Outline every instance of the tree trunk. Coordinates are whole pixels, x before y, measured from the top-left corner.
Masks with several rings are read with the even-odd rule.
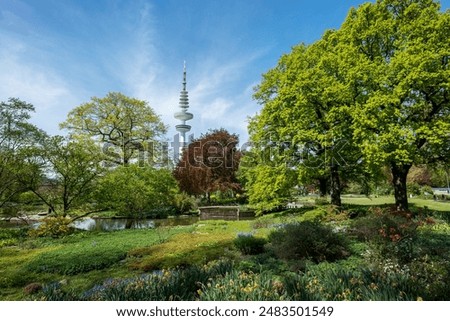
[[[331,183],[330,193],[331,197],[331,203],[332,205],[341,206],[341,187],[339,173],[337,164],[332,164],[330,169]]]
[[[64,184],[63,201],[63,214],[64,218],[66,216],[70,206],[69,203],[69,197],[67,189],[67,186],[68,185]]]
[[[132,219],[128,219],[126,220],[125,229],[131,229],[133,225],[134,220]]]
[[[319,183],[319,191],[320,197],[325,197],[327,193],[327,182],[328,178],[327,177],[323,177],[318,179]]]
[[[394,163],[391,164],[392,182],[394,187],[394,191],[395,203],[397,210],[405,211],[408,210],[408,203],[407,190],[406,181],[409,170],[411,168],[411,164],[404,164],[398,165]]]

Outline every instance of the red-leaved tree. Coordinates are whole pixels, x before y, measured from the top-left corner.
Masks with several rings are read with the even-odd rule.
[[[181,190],[191,195],[197,196],[204,195],[209,199],[211,193],[218,191],[224,192],[229,191],[238,191],[240,188],[236,175],[239,165],[241,154],[237,149],[239,141],[237,135],[231,134],[224,129],[220,129],[211,131],[190,143],[183,152],[182,156],[174,170],[174,175]]]

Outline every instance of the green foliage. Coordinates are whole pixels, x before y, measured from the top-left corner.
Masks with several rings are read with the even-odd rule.
[[[326,264],[308,266],[306,273],[289,273],[283,276],[277,276],[268,271],[264,271],[259,273],[234,270],[230,274],[214,279],[203,287],[200,293],[200,300],[228,301],[232,300],[247,301],[274,301],[285,300],[300,301],[365,300],[415,300],[419,297],[420,289],[408,276],[400,273],[391,274],[386,276],[379,272],[363,268],[351,269],[335,264]]]
[[[36,229],[31,229],[28,234],[33,237],[50,237],[57,238],[69,235],[75,231],[72,225],[71,227],[72,220],[68,218],[60,216],[54,217],[47,217],[43,219],[41,223]]]
[[[207,283],[213,278],[225,275],[232,270],[232,264],[228,261],[217,261],[201,267],[195,266],[183,269],[171,270],[164,270],[156,271],[152,273],[133,278],[121,279],[108,279],[100,285],[97,285],[81,294],[77,295],[61,288],[60,284],[54,283],[46,286],[38,298],[40,300],[63,300],[116,301],[162,301],[195,300],[198,296],[202,285]]]
[[[331,200],[334,205],[340,205],[340,181],[348,180],[367,183],[367,178],[379,177],[385,165],[392,171],[396,203],[399,209],[408,209],[405,183],[410,166],[432,163],[449,157],[448,133],[450,129],[448,50],[450,43],[450,13],[440,11],[438,3],[431,0],[401,1],[381,0],[373,3],[366,3],[355,9],[351,9],[340,29],[325,32],[321,39],[310,45],[300,44],[281,57],[276,67],[267,72],[256,89],[254,96],[263,107],[260,113],[249,121],[249,131],[252,147],[253,162],[260,166],[261,171],[266,164],[274,168],[284,165],[296,171],[300,183],[307,185],[326,180],[330,181]],[[248,191],[257,180],[247,180]]]
[[[434,224],[434,220],[430,218],[413,217],[412,213],[396,211],[389,208],[374,208],[367,216],[351,222],[350,234],[355,236],[360,240],[368,241],[372,243],[373,250],[380,253],[380,256],[394,259],[402,264],[412,261],[417,255],[417,230],[419,226],[426,224]]]
[[[209,261],[218,259],[228,256],[234,256],[228,252],[232,245],[233,235],[227,232],[224,232],[219,229],[212,235],[208,233],[182,233],[175,236],[167,242],[149,247],[137,248],[129,252],[129,257],[133,259],[129,264],[130,268],[146,271],[152,271],[152,270],[173,268],[179,266],[190,266],[198,264],[203,264]]]
[[[162,165],[166,165],[167,157],[159,155],[158,144],[154,144],[165,134],[167,128],[162,122],[160,118],[150,106],[147,102],[128,97],[120,93],[112,92],[103,98],[93,97],[90,102],[81,105],[75,108],[69,113],[66,121],[59,126],[69,130],[73,137],[79,138],[84,137],[89,137],[102,144],[104,153],[102,155],[106,161],[115,164],[129,164],[131,159],[137,159],[142,160],[143,156],[153,165],[156,159],[160,159]]]
[[[351,225],[353,235],[357,236],[361,240],[367,240],[381,242],[395,243],[407,238],[415,238],[417,227],[423,223],[418,219],[414,219],[412,214],[408,212],[397,211],[390,208],[383,208],[377,207],[372,209],[368,215],[358,220],[353,221]]]
[[[336,233],[329,227],[318,222],[305,221],[294,224],[288,224],[270,233],[269,238],[270,245],[277,257],[288,260],[302,260],[307,259],[316,262],[329,261],[333,261],[345,258],[349,255],[346,242],[344,238]]]
[[[412,280],[418,284],[421,288],[426,290],[423,293],[423,299],[433,301],[447,301],[450,296],[450,261],[447,259],[432,259],[426,255],[415,259],[408,265]]]
[[[127,230],[95,234],[90,233],[82,234],[75,234],[68,237],[65,240],[64,246],[42,253],[28,262],[24,267],[24,271],[31,271],[43,273],[55,273],[67,275],[74,275],[94,270],[100,270],[116,264],[127,257],[128,251],[137,246],[148,246],[162,242],[171,235],[178,232],[176,228],[165,234],[158,233],[158,231],[140,230],[133,231]]]
[[[184,192],[180,192],[182,193],[177,193],[174,197],[174,205],[176,209],[177,212],[181,214],[189,212],[197,208],[196,199]]]
[[[25,239],[27,231],[26,229],[10,228],[0,228],[0,248],[8,246],[12,246],[19,245],[19,243]]]
[[[284,165],[277,166],[277,165],[272,166],[269,164],[258,164],[258,165],[245,168],[244,166],[241,170],[246,179],[247,183],[246,188],[250,205],[256,209],[258,215],[266,211],[271,211],[284,206],[291,197],[292,189],[295,183],[295,173]],[[245,158],[250,156],[244,156],[243,161],[246,161]]]
[[[325,33],[322,39],[311,45],[300,44],[294,47],[290,53],[282,56],[276,66],[264,75],[261,84],[256,87],[255,97],[263,107],[260,114],[252,118],[249,124],[249,131],[254,155],[262,155],[254,159],[257,164],[275,167],[285,166],[295,172],[296,180],[292,186],[299,184],[308,185],[320,183],[320,194],[326,193],[326,183],[331,182],[330,186],[333,204],[340,205],[340,177],[358,178],[362,173],[361,162],[357,161],[358,147],[355,143],[351,131],[346,124],[350,120],[349,110],[344,107],[352,104],[352,94],[344,82],[339,69],[339,64],[333,54],[337,39],[335,33],[330,31]],[[339,166],[341,165],[353,164],[351,166]],[[251,187],[252,182],[248,181]]]
[[[38,184],[34,184],[30,181],[28,185],[30,190],[54,212],[62,212],[65,216],[71,210],[84,204],[91,201],[97,180],[103,174],[104,169],[101,165],[101,150],[92,140],[88,139],[70,140],[61,136],[48,137],[43,141],[42,146],[34,151],[36,158],[40,159],[42,163],[46,164],[47,175],[52,178],[47,179],[45,188]]]
[[[315,205],[328,205],[329,203],[329,201],[325,198],[319,197],[321,198],[315,198],[314,201]]]
[[[322,221],[327,215],[328,214],[326,210],[323,208],[318,207],[318,208],[306,212],[301,216],[301,220],[304,221]]]
[[[439,223],[422,225],[418,230],[417,241],[421,249],[422,254],[427,255],[438,256],[450,259],[450,226],[448,223],[444,223]]]
[[[197,266],[181,269],[160,270],[134,278],[109,279],[79,294],[63,287],[60,283],[51,283],[44,286],[43,291],[31,297],[38,300],[68,300],[143,301],[201,300],[206,301],[283,301],[340,301],[344,300],[361,301],[396,301],[426,299],[444,300],[448,290],[438,286],[446,283],[442,277],[441,268],[436,266],[431,269],[424,267],[429,272],[436,271],[435,275],[431,273],[428,278],[432,283],[425,287],[423,281],[415,277],[425,274],[423,262],[420,267],[414,267],[414,273],[402,270],[385,273],[381,270],[364,268],[349,268],[338,264],[322,263],[318,265],[309,265],[304,273],[287,273],[278,276],[269,270],[260,272],[244,271],[232,266],[231,261],[218,261],[201,267]],[[439,275],[439,282],[432,281],[430,277]]]
[[[96,193],[99,208],[107,208],[115,210],[121,215],[139,217],[157,217],[162,218],[175,213],[174,201],[177,191],[176,182],[168,169],[157,169],[147,166],[141,167],[135,164],[118,167],[112,170],[103,177],[99,183]]]
[[[276,280],[270,272],[266,273],[256,274],[252,272],[233,270],[232,273],[227,274],[221,278],[217,278],[211,282],[206,283],[201,289],[199,299],[203,301],[273,301],[287,299],[287,298],[283,297],[283,287],[282,283]]]
[[[30,123],[31,113],[35,111],[34,106],[16,98],[11,98],[6,102],[0,102],[0,215],[4,214],[10,217],[16,215],[21,205],[19,201],[20,194],[28,190],[27,180],[31,177],[36,179],[36,183],[39,183],[42,176],[42,165],[35,159],[29,155],[29,151],[39,144],[46,134]],[[6,207],[5,211],[2,210]]]
[[[242,254],[247,255],[251,255],[260,254],[264,252],[264,246],[267,242],[267,240],[263,238],[259,237],[255,237],[254,235],[246,233],[240,233],[234,241],[234,244],[236,247]]]
[[[421,188],[419,184],[414,182],[412,183],[407,183],[407,192],[408,194],[417,195],[421,195]]]
[[[350,269],[337,264],[322,263],[322,264],[310,266],[304,274],[295,274],[287,276],[285,280],[285,284],[286,291],[291,300],[306,301],[334,300],[341,301],[345,300],[360,301],[388,301],[418,300],[420,289],[407,275],[400,273],[393,273],[387,274],[380,271],[361,268]]]
[[[426,185],[425,185],[420,188],[420,194],[426,197],[427,198],[431,199],[434,192],[433,190],[430,186]]]
[[[407,210],[406,186],[399,182],[405,179],[411,164],[420,165],[430,163],[442,158],[448,159],[448,140],[446,134],[450,131],[448,89],[449,73],[447,63],[450,29],[442,27],[450,22],[450,12],[440,12],[438,3],[430,0],[418,0],[405,3],[391,0],[382,0],[375,3],[368,3],[351,11],[339,32],[338,50],[343,62],[342,68],[348,78],[349,84],[354,84],[359,96],[352,109],[353,135],[358,142],[366,162],[372,169],[384,164],[389,165],[395,180],[399,168],[403,173],[403,178],[394,185],[397,206]]]

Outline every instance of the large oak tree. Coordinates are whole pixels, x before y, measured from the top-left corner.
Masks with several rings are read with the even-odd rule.
[[[276,67],[264,75],[261,84],[256,87],[255,97],[263,107],[260,113],[250,121],[249,130],[254,150],[252,154],[270,148],[270,158],[261,159],[265,164],[264,172],[274,174],[273,181],[283,181],[284,196],[278,201],[285,202],[287,187],[299,183],[306,185],[316,181],[321,195],[325,195],[329,186],[332,204],[341,206],[341,182],[343,177],[355,179],[361,172],[362,164],[358,147],[353,140],[351,129],[348,125],[351,121],[351,115],[346,107],[354,102],[354,92],[346,86],[345,80],[333,50],[338,40],[336,33],[330,31],[325,34],[322,39],[309,46],[302,44],[294,47],[290,53],[282,56]],[[251,203],[253,194],[258,194],[258,198],[275,199],[279,196],[275,193],[258,193],[258,177],[265,177],[256,171],[252,183],[247,185]],[[288,173],[296,172],[298,179],[294,181]],[[268,171],[267,166],[279,169]],[[287,169],[281,170],[284,165]],[[255,172],[251,169],[248,173]]]
[[[367,3],[351,11],[340,29],[326,32],[320,40],[308,46],[300,45],[281,58],[277,67],[267,73],[254,96],[264,105],[261,113],[254,118],[249,128],[253,140],[262,146],[281,145],[290,147],[279,158],[277,165],[284,161],[290,169],[298,170],[300,179],[314,175],[319,179],[325,175],[330,177],[332,202],[339,206],[339,183],[342,175],[349,175],[352,179],[379,171],[383,166],[390,166],[397,208],[403,210],[408,208],[406,181],[410,166],[440,162],[448,162],[450,151],[450,104],[449,99],[450,77],[449,65],[450,51],[450,12],[441,12],[438,3],[431,0],[379,0],[374,3]],[[299,150],[308,157],[301,157],[297,163],[289,162]],[[310,160],[326,165],[323,169],[311,167]]]
[[[69,113],[66,121],[61,124],[61,127],[69,130],[73,138],[77,138],[77,136],[87,136],[92,138],[103,145],[104,154],[106,159],[114,164],[129,164],[132,159],[138,159],[143,153],[147,152],[150,158],[154,156],[154,150],[162,139],[167,129],[159,117],[147,102],[133,98],[128,97],[120,93],[112,92],[103,98],[93,97],[90,102],[81,105],[75,108]]]
[[[397,208],[403,210],[408,209],[406,182],[410,168],[414,165],[428,164],[441,161],[448,163],[450,152],[450,72],[449,68],[450,50],[450,12],[441,12],[439,4],[431,0],[379,0],[375,3],[367,3],[356,9],[351,10],[345,22],[339,31],[339,42],[336,49],[348,86],[354,88],[357,94],[356,103],[351,106],[353,134],[362,150],[366,162],[373,168],[385,165],[390,166]]]

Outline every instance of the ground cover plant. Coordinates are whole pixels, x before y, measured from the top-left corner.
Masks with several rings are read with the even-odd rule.
[[[30,237],[26,231],[18,229],[0,229],[0,299],[5,300],[448,300],[450,296],[450,226],[447,219],[449,212],[418,208],[410,212],[395,212],[388,206],[375,207],[346,204],[339,209],[325,205],[287,210],[269,214],[246,221],[200,221],[190,226],[107,232],[78,232],[58,238],[48,237]]]
[[[32,282],[47,282],[53,280],[73,280],[72,285],[83,282],[78,280],[84,279],[84,283],[90,284],[90,276],[95,283],[104,278],[104,274],[97,272],[108,270],[112,274],[128,274],[123,267],[125,259],[129,250],[138,246],[147,246],[160,243],[176,234],[190,229],[190,227],[177,227],[169,229],[147,230],[128,230],[109,232],[82,232],[56,239],[51,237],[32,238],[28,237],[14,240],[16,246],[0,246],[0,269],[1,275],[0,280],[1,296],[3,300],[7,298],[16,299],[23,297],[22,288]]]

